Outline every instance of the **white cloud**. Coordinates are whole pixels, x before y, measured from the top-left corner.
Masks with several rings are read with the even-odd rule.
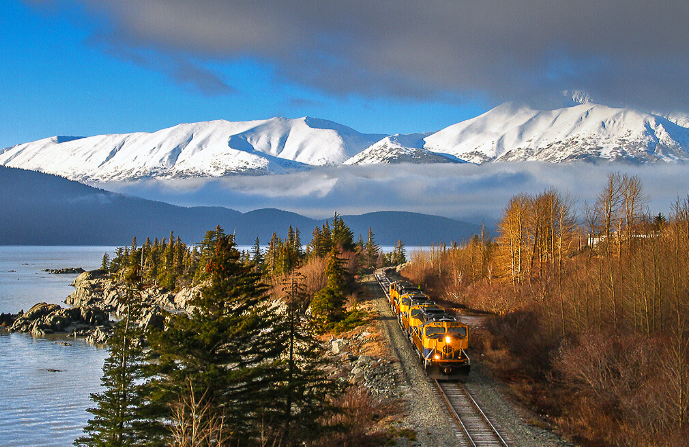
[[[207,180],[197,179],[158,181],[146,181],[122,184],[100,184],[106,189],[187,206],[196,205],[223,206],[241,211],[272,207],[296,212],[310,217],[327,218],[335,211],[344,214],[360,214],[371,211],[390,210],[403,210],[444,216],[478,223],[484,220],[489,223],[496,222],[510,197],[520,193],[537,194],[551,187],[577,200],[577,207],[581,209],[585,201],[592,203],[603,188],[608,173],[617,172],[638,175],[651,199],[649,210],[650,214],[668,213],[676,197],[685,198],[689,192],[689,178],[684,165],[659,165],[635,166],[616,164],[554,164],[530,162],[526,163],[496,163],[480,165],[378,165],[314,169],[310,171],[284,175],[254,176],[238,176]]]

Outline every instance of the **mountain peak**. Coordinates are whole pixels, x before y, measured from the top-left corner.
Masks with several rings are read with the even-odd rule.
[[[462,160],[478,164],[491,161],[545,161],[550,162],[587,161],[622,161],[634,163],[659,162],[672,162],[680,160],[689,160],[689,129],[676,125],[661,117],[626,108],[616,108],[595,104],[582,95],[573,95],[584,103],[553,110],[535,110],[528,107],[517,107],[508,104],[499,106],[480,116],[451,126],[426,138],[426,148],[435,152],[452,155]]]
[[[75,180],[92,181],[117,181],[144,178],[215,177],[235,174],[255,174],[282,173],[307,166],[338,165],[380,139],[382,135],[367,135],[330,121],[307,117],[296,119],[278,117],[265,120],[232,122],[220,120],[181,124],[150,133],[142,132],[126,134],[103,135],[84,138],[55,137],[18,145],[0,152],[0,165],[10,166],[56,174]]]
[[[585,104],[593,102],[589,93],[585,91],[581,90],[562,90],[562,95],[567,99],[566,106]]]

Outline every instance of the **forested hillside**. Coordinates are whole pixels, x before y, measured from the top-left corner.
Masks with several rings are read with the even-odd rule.
[[[571,198],[553,189],[536,195],[518,194],[505,206],[496,239],[475,237],[470,243],[415,256],[402,273],[449,304],[493,312],[484,337],[474,337],[474,344],[519,396],[541,412],[579,444],[590,446],[683,446],[688,444],[689,346],[689,199],[679,199],[666,214],[647,215],[645,205],[649,199],[637,177],[611,173],[595,203],[577,206]]]
[[[383,254],[370,231],[365,242],[355,243],[352,231],[338,215],[315,230],[304,251],[299,232],[289,227],[286,240],[274,235],[266,252],[257,244],[252,250],[239,252],[233,236],[219,227],[207,231],[200,246],[189,246],[173,235],[118,248],[113,259],[104,254],[101,273],[120,286],[120,318],[110,342],[110,354],[103,367],[103,391],[92,396],[96,406],[88,411],[92,414],[83,436],[74,443],[81,446],[114,445],[160,445],[189,446],[225,445],[248,446],[275,445],[293,446],[368,445],[375,439],[386,441],[393,435],[373,432],[375,404],[366,391],[340,380],[316,335],[331,331],[339,333],[360,325],[369,317],[357,308],[358,291],[354,276],[381,266],[406,261],[401,242],[392,254]],[[171,312],[159,309],[152,310],[163,315],[157,325],[145,323],[143,291],[155,288],[174,290],[194,286],[188,309]]]

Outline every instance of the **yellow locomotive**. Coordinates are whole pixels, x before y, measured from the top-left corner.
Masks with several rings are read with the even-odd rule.
[[[428,305],[435,304],[427,295],[419,293],[410,294],[402,295],[395,303],[396,312],[401,326],[403,329],[408,330],[408,322],[411,308],[421,305]]]
[[[415,287],[410,283],[406,281],[395,281],[390,284],[388,294],[388,298],[391,305],[402,296],[410,293],[419,292],[419,289]]]
[[[458,321],[453,317],[447,315],[429,320],[415,328],[412,333],[412,341],[418,352],[429,377],[441,380],[457,379],[469,373],[470,367],[470,360],[466,352],[468,348],[468,329],[466,325]]]
[[[468,348],[468,327],[441,307],[436,305],[431,299],[418,288],[406,281],[391,282],[388,288],[384,287],[391,308],[398,318],[400,326],[409,338],[423,365],[429,377],[439,380],[456,380],[467,376],[470,370],[470,359],[466,352]]]

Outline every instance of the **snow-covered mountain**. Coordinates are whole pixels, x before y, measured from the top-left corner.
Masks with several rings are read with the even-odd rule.
[[[434,152],[452,155],[462,160],[475,163],[491,161],[524,161],[533,160],[553,162],[562,162],[578,160],[622,160],[638,163],[689,160],[689,130],[663,117],[625,108],[613,108],[588,102],[570,107],[547,111],[542,111],[510,104],[503,104],[478,117],[455,124],[425,138],[423,147]]]
[[[215,177],[233,174],[281,173],[313,166],[394,163],[421,163],[523,161],[544,161],[556,163],[574,161],[622,161],[637,163],[689,161],[689,116],[649,114],[626,108],[613,108],[592,103],[589,98],[575,93],[571,106],[547,111],[506,103],[475,118],[460,122],[434,133],[387,136],[361,133],[333,122],[311,118],[289,119],[280,118],[241,122],[214,121],[180,125],[154,132],[96,136],[84,138],[53,137],[0,150],[0,165],[57,174],[70,179],[90,181],[128,180],[146,178]]]
[[[434,153],[423,148],[424,138],[431,134],[415,134],[399,135],[389,136],[377,142],[343,163],[346,165],[373,164],[414,163],[418,164],[423,163],[445,163],[457,161],[456,160]]]
[[[478,164],[496,161],[544,161],[556,163],[574,161],[623,161],[635,163],[689,161],[689,117],[682,115],[665,116],[640,112],[626,108],[613,108],[592,103],[587,97],[576,96],[571,107],[542,111],[509,103],[501,105],[475,118],[463,121],[431,134],[398,135],[381,140],[346,162],[346,164],[365,164],[399,162],[436,162],[433,153],[451,160]]]
[[[84,138],[66,137],[53,137],[0,150],[0,165],[15,167],[61,175],[69,179],[93,181],[127,180],[146,178],[217,177],[230,174],[243,173],[253,174],[282,173],[287,170],[310,166],[339,165],[384,136],[362,134],[350,128],[328,121],[305,117],[298,119],[273,118],[266,120],[241,122],[215,121],[179,125],[152,133],[139,133],[93,136]]]

